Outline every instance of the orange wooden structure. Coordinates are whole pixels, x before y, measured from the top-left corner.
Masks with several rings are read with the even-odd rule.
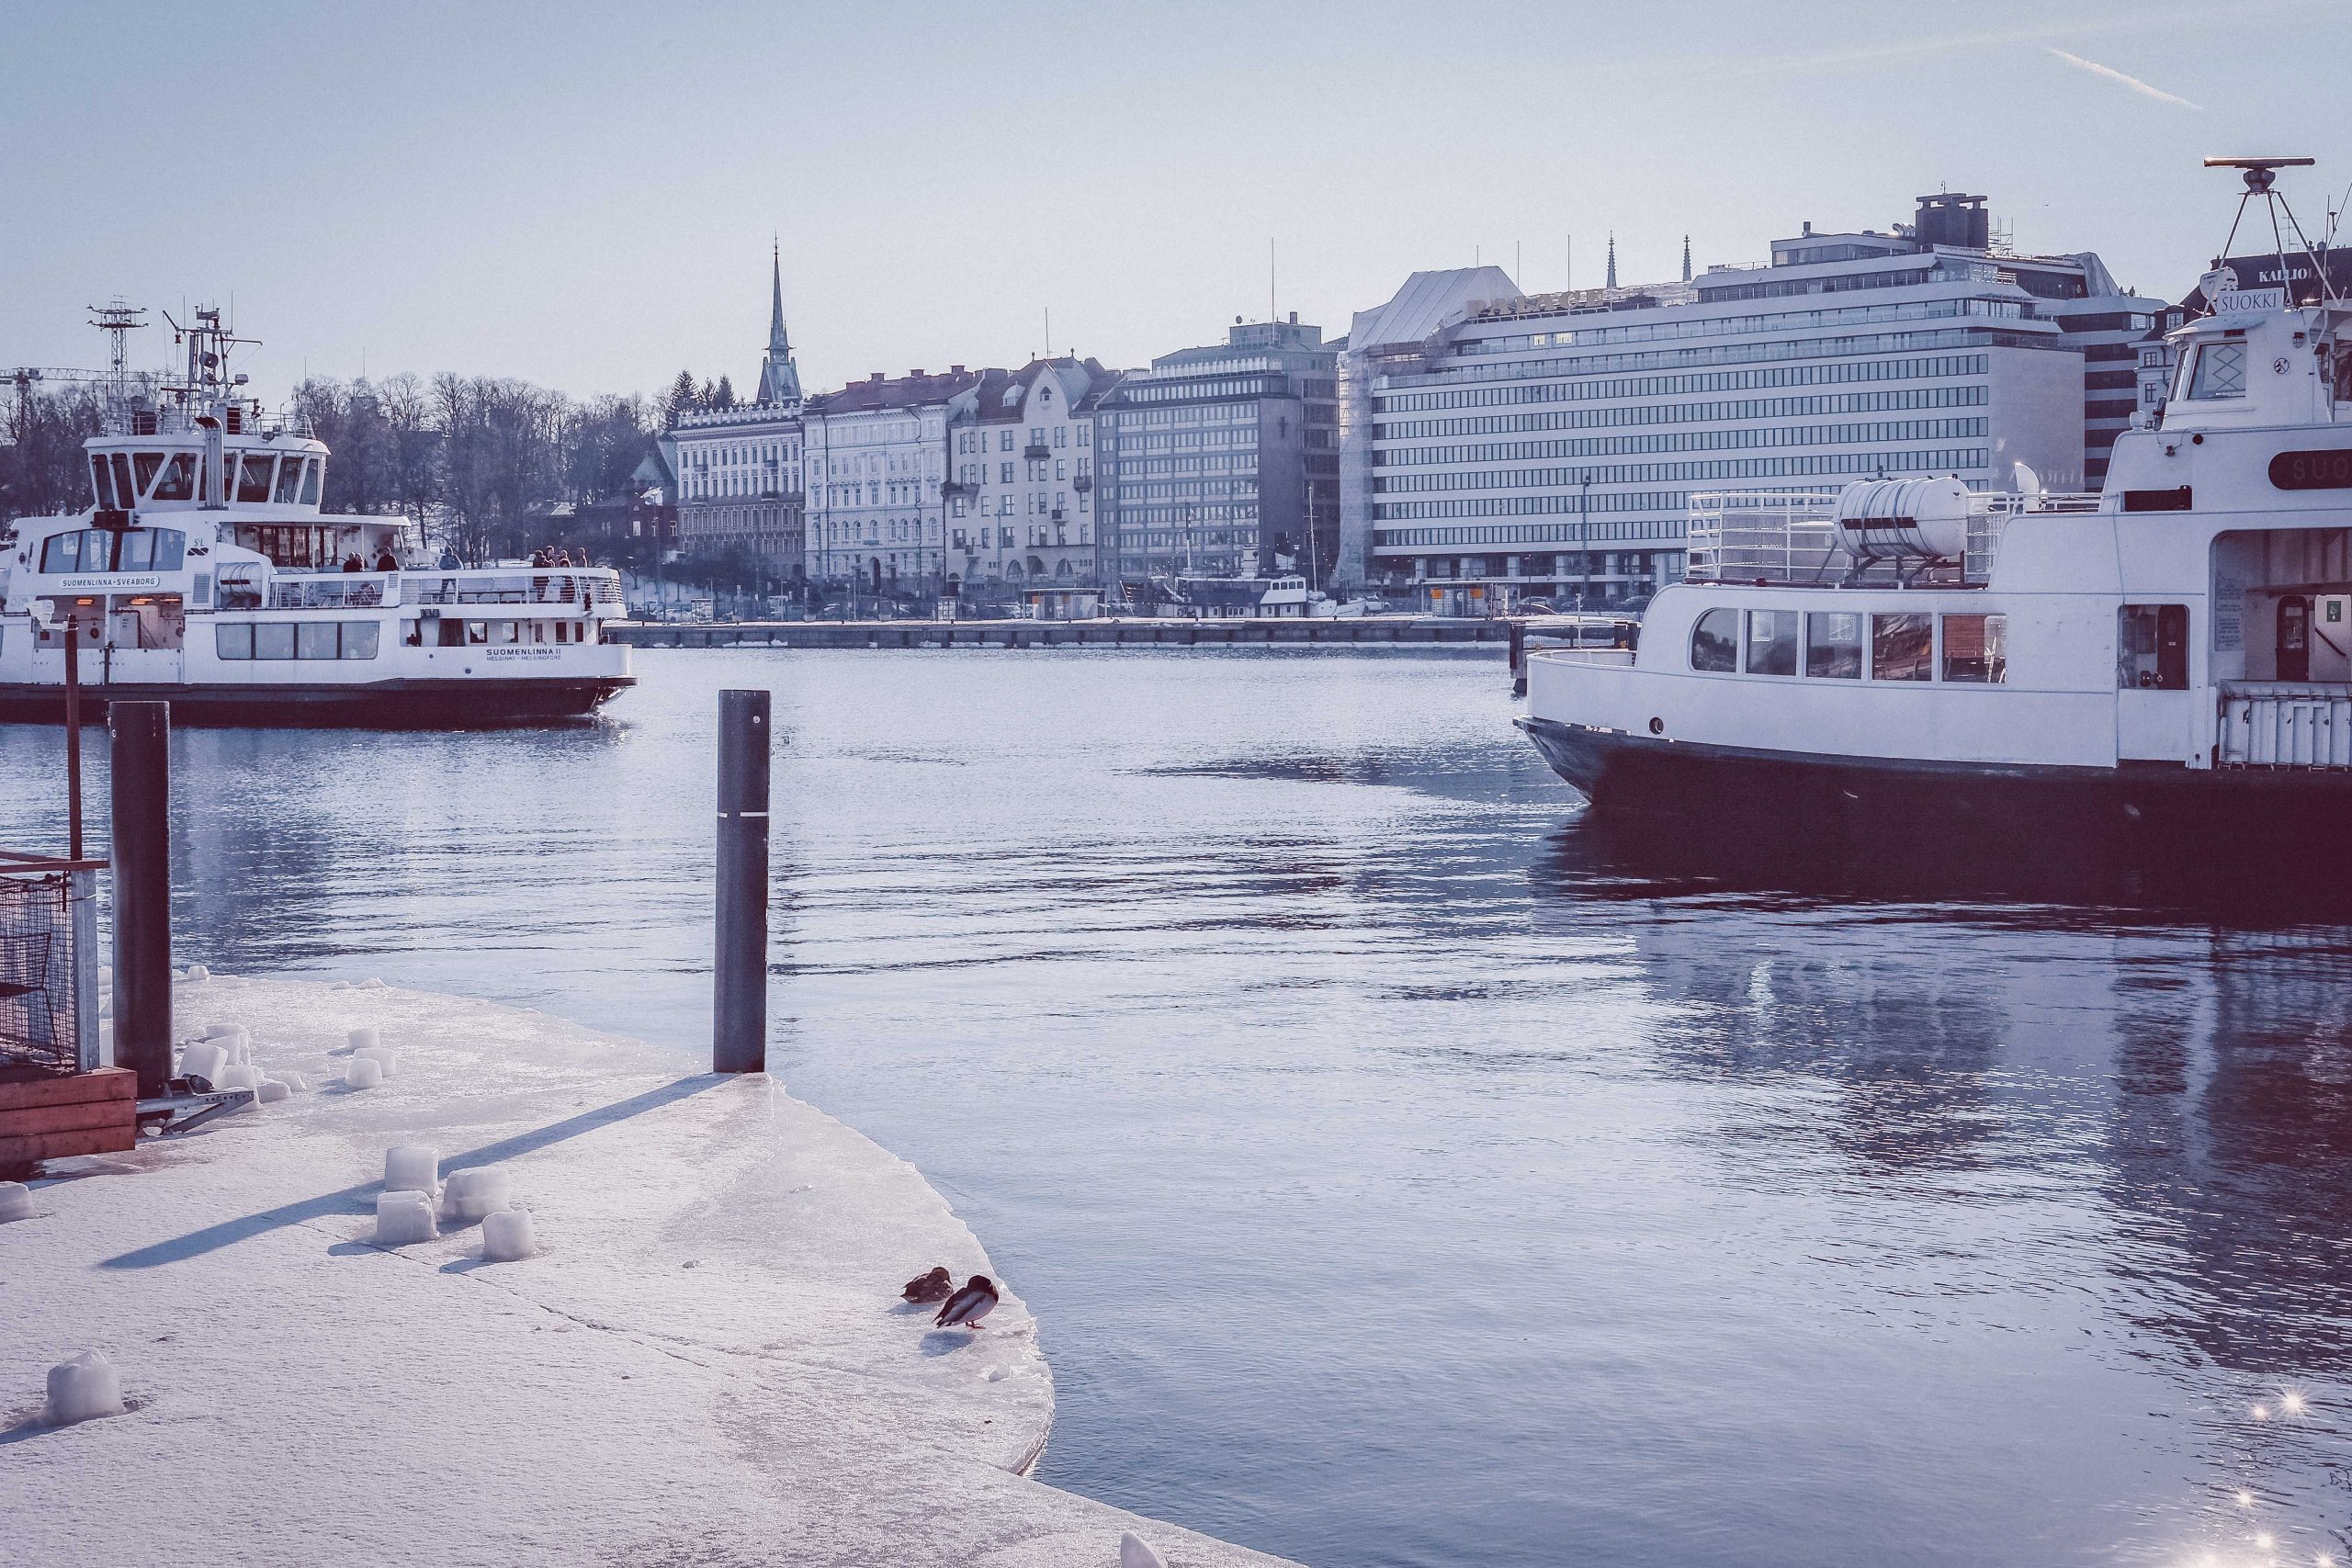
[[[136,1075],[124,1067],[102,1067],[87,1073],[0,1083],[0,1168],[42,1159],[129,1150],[136,1145]]]

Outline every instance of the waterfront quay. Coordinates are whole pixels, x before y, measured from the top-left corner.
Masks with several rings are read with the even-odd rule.
[[[1229,618],[957,621],[756,621],[723,623],[610,622],[603,628],[605,639],[640,648],[762,647],[808,649],[1022,648],[1072,646],[1258,647],[1508,644],[1511,623],[1499,619],[1434,617],[1376,617],[1293,619],[1233,617]]]

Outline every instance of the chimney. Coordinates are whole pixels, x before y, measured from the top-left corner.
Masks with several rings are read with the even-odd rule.
[[[910,370],[910,378],[919,379],[926,377],[926,371],[921,367],[917,367]]]
[[[882,382],[887,378],[884,372],[874,372],[869,374],[869,381],[876,383]]]
[[[961,374],[965,372],[965,367],[961,364],[951,364],[950,374]]]

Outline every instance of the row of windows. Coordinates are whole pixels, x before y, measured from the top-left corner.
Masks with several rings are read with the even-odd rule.
[[[1932,615],[1921,612],[1871,613],[1866,639],[1863,613],[1720,608],[1707,610],[1694,625],[1690,646],[1690,668],[1698,671],[1794,676],[1799,673],[1801,639],[1803,673],[1811,678],[1860,680],[1867,673],[1871,680],[1985,684],[2006,682],[2006,615],[1984,614]],[[1941,660],[1937,660],[1939,622]]]
[[[53,535],[43,542],[40,570],[47,572],[178,571],[184,565],[185,535],[178,530],[137,528],[121,531],[89,529]]]
[[[1989,368],[1989,355],[1977,354],[1873,361],[1847,361],[1814,366],[1594,381],[1548,382],[1510,387],[1476,387],[1447,390],[1395,393],[1374,398],[1374,412],[1402,412],[1535,402],[1605,400],[1876,380],[1911,380],[1985,375]]]
[[[1226,446],[1256,446],[1260,435],[1254,423],[1241,425],[1211,427],[1192,430],[1107,436],[1104,447],[1125,455],[1140,452],[1185,450]]]
[[[94,489],[98,507],[132,511],[142,502],[193,501],[207,485],[209,469],[194,452],[91,453]],[[318,504],[324,459],[308,457],[231,454],[224,457],[223,491],[227,499],[240,503]]]
[[[1988,433],[1984,418],[1891,421],[1844,424],[1717,429],[1532,442],[1476,444],[1402,448],[1374,454],[1376,467],[1660,452],[1838,445],[1902,440],[1981,438]]]
[[[1495,470],[1380,476],[1373,480],[1375,492],[1521,489],[1565,490],[1566,493],[1545,498],[1559,504],[1523,506],[1515,503],[1530,498],[1375,504],[1376,519],[1481,515],[1526,511],[1578,511],[1578,483],[1615,483],[1680,479],[1694,480],[1927,471],[1941,472],[1984,468],[1990,454],[1983,447],[1871,453],[1863,452],[1766,458],[1713,459],[1678,463],[1602,465],[1589,469],[1556,468]]]
[[[1374,540],[1379,549],[1481,545],[1570,545],[1586,536],[1595,541],[1665,538],[1679,539],[1686,535],[1686,521],[1677,518],[1654,518],[1638,520],[1594,521],[1588,528],[1574,522],[1531,525],[1495,525],[1377,530]]]
[[[377,657],[379,627],[377,620],[333,621],[223,623],[216,625],[216,653],[221,660],[371,660]]]
[[[1163,408],[1110,412],[1098,415],[1098,422],[1115,431],[1244,423],[1254,424],[1259,415],[1255,403],[1224,403],[1191,407]]]
[[[1464,355],[1514,353],[1549,348],[1816,329],[1844,324],[1971,317],[2013,320],[2024,317],[2025,306],[2012,299],[1953,299],[1884,304],[1820,308],[1716,318],[1702,317],[1675,312],[1664,319],[1616,326],[1585,328],[1464,341],[1457,351]]]
[[[1255,453],[1240,452],[1182,457],[1158,457],[1136,459],[1121,459],[1116,474],[1122,479],[1184,474],[1256,473],[1259,461]]]
[[[2035,335],[1995,331],[1984,327],[1956,327],[1932,330],[1792,340],[1780,342],[1587,355],[1577,358],[1461,364],[1415,378],[1426,384],[1455,385],[1477,382],[1763,363],[1785,360],[1837,359],[1884,354],[1921,353],[1931,350],[2006,347],[2076,350],[2058,334]]]
[[[1074,445],[1081,449],[1091,446],[1091,423],[1081,423],[1075,426],[1059,424],[1049,427],[1029,427],[1027,444],[1062,448]],[[989,431],[967,430],[957,433],[955,451],[961,456],[987,452]],[[1006,426],[998,431],[998,450],[1007,452],[1015,450],[1015,427]],[[1077,433],[1074,444],[1069,436],[1073,427]],[[1049,428],[1051,432],[1050,442],[1046,434]]]
[[[1979,384],[1907,389],[1897,391],[1849,393],[1674,404],[1638,404],[1525,414],[1476,416],[1396,422],[1374,425],[1374,442],[1465,434],[1672,423],[1710,423],[1738,420],[1986,405],[1990,389]]]

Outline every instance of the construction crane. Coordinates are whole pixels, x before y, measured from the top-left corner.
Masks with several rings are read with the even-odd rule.
[[[0,379],[12,384],[15,392],[14,415],[10,427],[11,434],[20,437],[29,422],[34,391],[39,384],[74,382],[112,383],[115,378],[112,373],[69,368],[21,367],[10,369],[0,369]]]

